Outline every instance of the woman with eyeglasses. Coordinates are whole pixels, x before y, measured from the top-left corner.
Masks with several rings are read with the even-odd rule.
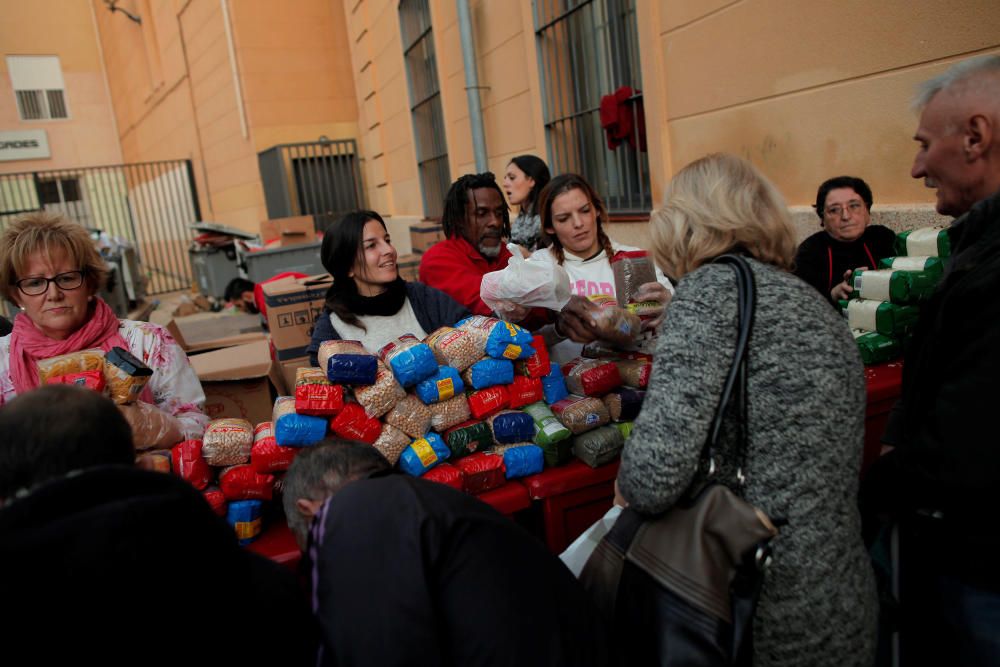
[[[870,225],[870,210],[873,202],[872,191],[866,182],[859,177],[841,176],[826,180],[818,189],[815,206],[823,230],[812,235],[800,244],[795,259],[794,273],[814,287],[835,305],[838,299],[846,299],[853,290],[848,281],[853,270],[858,268],[877,269],[879,260],[894,255],[895,232],[881,225]]]
[[[126,350],[153,370],[152,376],[134,404],[119,406],[137,438],[136,448],[167,448],[182,440],[201,437],[209,418],[202,413],[205,397],[199,381],[184,352],[164,328],[150,323],[118,319],[110,308],[97,294],[108,272],[84,227],[60,216],[37,212],[17,219],[0,235],[0,294],[20,308],[9,335],[0,338],[0,406],[39,385],[38,361],[97,347],[106,352],[117,346]]]

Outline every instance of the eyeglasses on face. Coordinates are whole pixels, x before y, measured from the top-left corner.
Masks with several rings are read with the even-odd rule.
[[[846,204],[846,208],[852,216],[853,215],[859,213],[864,207],[863,201],[853,200]],[[833,217],[841,217],[845,207],[838,204],[826,208],[824,213],[828,216]]]
[[[31,296],[35,296],[43,294],[48,291],[49,283],[55,283],[60,290],[74,290],[78,288],[83,284],[84,272],[81,270],[76,270],[59,274],[51,278],[39,277],[32,277],[21,279],[15,283],[18,288],[24,295]]]

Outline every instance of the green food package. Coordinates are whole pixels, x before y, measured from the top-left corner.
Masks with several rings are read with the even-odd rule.
[[[919,307],[910,305],[900,305],[887,302],[867,299],[853,299],[849,300],[841,300],[839,304],[847,318],[851,329],[861,329],[865,331],[873,331],[888,336],[900,338],[908,334],[915,325],[919,314]]]
[[[931,256],[897,256],[895,257],[887,257],[880,260],[878,266],[882,269],[890,269],[906,271],[922,271],[939,277],[943,273],[944,265],[942,258]]]
[[[895,241],[895,248],[897,255],[916,256],[929,256],[946,257],[950,256],[951,247],[947,227],[939,226],[934,226],[902,232],[898,234]]]
[[[484,451],[493,447],[494,441],[489,424],[482,421],[468,420],[447,430],[444,435],[444,439],[454,459],[480,451]]]
[[[624,422],[617,422],[612,425],[619,430],[623,434],[623,438],[627,439],[632,431],[634,421],[626,421]]]
[[[941,275],[922,271],[909,271],[889,269],[878,270],[858,269],[852,273],[851,284],[854,290],[850,298],[870,299],[877,301],[888,301],[895,304],[907,304],[927,300],[933,293]]]
[[[878,364],[899,358],[902,354],[902,345],[897,339],[877,333],[853,328],[852,333],[858,346],[861,358],[864,365]]]
[[[550,467],[562,465],[568,463],[573,457],[573,438],[568,438],[563,440],[558,441],[547,444],[543,444],[537,445],[542,449],[544,457],[545,465]]]
[[[535,444],[542,446],[550,445],[570,437],[571,433],[554,415],[548,405],[540,401],[524,407],[523,411],[531,416],[535,424],[535,434],[533,440]]]
[[[610,462],[617,458],[623,448],[624,438],[620,430],[613,426],[604,426],[577,436],[573,439],[573,454],[589,466],[595,468]]]

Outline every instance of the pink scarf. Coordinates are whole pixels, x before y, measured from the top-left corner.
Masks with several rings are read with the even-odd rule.
[[[14,322],[10,350],[10,375],[17,395],[39,386],[37,361],[90,348],[99,348],[106,352],[116,346],[129,349],[119,332],[120,322],[110,307],[99,297],[94,298],[94,313],[80,328],[64,340],[53,340],[40,331],[24,313],[18,313]]]

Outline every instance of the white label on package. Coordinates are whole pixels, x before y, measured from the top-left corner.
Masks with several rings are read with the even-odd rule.
[[[876,324],[877,311],[883,302],[873,300],[862,299],[848,301],[847,314],[848,321],[850,329],[861,329],[871,332],[877,331]]]
[[[943,232],[943,228],[939,227],[931,227],[912,231],[906,238],[906,243],[907,255],[912,256],[920,255],[929,256],[939,256],[938,249],[938,235]]]
[[[925,270],[929,256],[908,256],[904,257],[897,257],[893,259],[891,267],[894,270],[921,271]]]
[[[887,269],[888,270],[869,271],[865,271],[859,274],[855,279],[854,289],[858,291],[861,298],[879,301],[890,301],[890,286],[893,270]]]

